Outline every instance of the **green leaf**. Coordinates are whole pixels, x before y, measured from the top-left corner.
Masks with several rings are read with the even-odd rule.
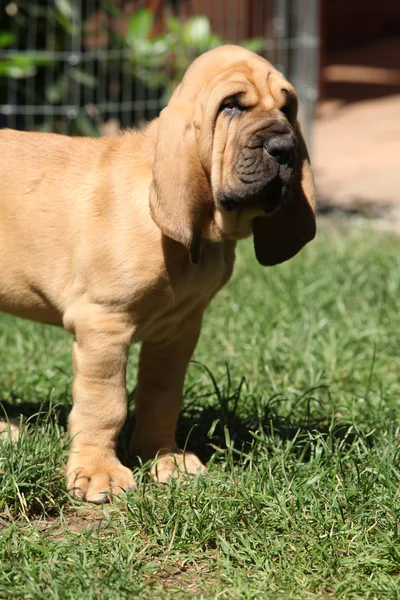
[[[181,20],[174,16],[171,16],[167,18],[166,25],[166,30],[171,33],[178,35],[181,35],[183,27]]]
[[[70,35],[76,35],[78,31],[78,20],[79,16],[77,8],[71,0],[55,0],[56,9],[55,13],[55,17],[65,31]]]
[[[15,35],[10,32],[4,31],[0,31],[0,48],[4,48],[10,45],[14,42],[15,38]]]
[[[209,37],[208,44],[210,49],[211,49],[223,44],[224,42],[221,37],[218,36],[212,33]]]
[[[134,57],[139,59],[140,60],[145,57],[151,56],[152,50],[152,44],[150,40],[142,39],[138,40],[136,40],[136,41],[132,48],[132,53]]]
[[[55,82],[46,89],[46,100],[52,104],[55,104],[60,102],[64,94],[66,81],[66,79],[63,75],[58,78]]]
[[[209,38],[211,31],[210,23],[207,17],[203,16],[195,16],[188,19],[183,29],[183,38],[184,42],[188,45],[197,45],[197,44],[205,41]]]
[[[19,66],[9,61],[0,62],[0,76],[3,75],[15,79],[27,78],[36,74],[36,70],[35,66],[31,65],[23,65]]]
[[[83,86],[91,88],[95,88],[97,83],[97,79],[95,76],[75,67],[69,71],[70,77],[78,83]]]
[[[74,4],[71,0],[55,0],[55,4],[58,10],[66,19],[71,20],[75,20],[77,16],[77,10]]]
[[[6,59],[0,61],[0,75],[5,75],[13,79],[17,79],[29,77],[35,75],[37,70],[35,67],[52,62],[52,60],[46,52],[41,52],[30,51],[22,53],[9,54]]]
[[[240,42],[240,45],[245,48],[253,52],[258,53],[262,52],[262,51],[264,47],[264,39],[260,37],[255,37],[257,38],[253,38]]]
[[[25,51],[21,52],[9,54],[8,59],[14,66],[22,67],[34,65],[38,66],[48,64],[54,61],[49,55],[46,51]]]
[[[138,68],[135,72],[135,77],[150,88],[155,88],[165,86],[167,78],[163,70],[159,71],[152,69],[148,69]]]
[[[79,114],[75,120],[75,124],[80,134],[91,137],[101,137],[98,129],[92,122],[89,117],[83,114]]]
[[[169,48],[168,41],[165,36],[159,37],[161,38],[157,38],[152,45],[152,51],[153,55],[157,56],[161,56],[165,54],[168,50]]]
[[[153,28],[154,22],[154,17],[152,12],[146,8],[142,8],[132,15],[130,19],[128,27],[127,42],[130,46],[134,45],[136,41],[141,40],[147,40],[149,37]]]

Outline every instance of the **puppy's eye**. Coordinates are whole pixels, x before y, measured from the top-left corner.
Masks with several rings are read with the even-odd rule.
[[[291,108],[289,104],[287,103],[286,103],[280,108],[280,112],[289,120],[290,120],[291,114]]]
[[[297,99],[289,90],[283,89],[282,92],[284,96],[285,100],[284,104],[279,109],[281,113],[285,116],[287,120],[291,122],[295,120],[297,112]]]
[[[296,120],[297,112],[297,99],[295,95],[288,90],[284,89],[282,91],[285,101],[279,109],[289,122],[293,124]]]
[[[244,110],[245,110],[243,106],[241,106],[237,98],[238,97],[229,97],[231,98],[227,98],[221,103],[220,108],[220,112],[224,112],[225,114],[230,115],[238,114]]]

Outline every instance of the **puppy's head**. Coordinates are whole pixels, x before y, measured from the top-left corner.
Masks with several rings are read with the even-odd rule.
[[[206,53],[192,63],[168,105],[160,114],[153,166],[153,181],[150,197],[150,205],[153,218],[163,232],[188,248],[192,262],[199,261],[201,238],[218,241],[224,238],[240,239],[253,234],[257,260],[264,265],[274,265],[290,258],[315,236],[314,183],[307,151],[297,119],[297,97],[294,89],[270,63],[249,51],[235,46],[223,46]]]

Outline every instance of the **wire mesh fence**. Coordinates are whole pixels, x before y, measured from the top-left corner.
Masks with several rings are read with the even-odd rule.
[[[102,135],[114,134],[120,127],[129,127],[154,117],[167,102],[170,94],[190,62],[199,54],[221,43],[242,43],[267,58],[288,77],[298,91],[305,133],[309,136],[317,94],[318,58],[318,0],[20,0],[0,0],[0,125],[19,129],[53,131],[71,134]]]

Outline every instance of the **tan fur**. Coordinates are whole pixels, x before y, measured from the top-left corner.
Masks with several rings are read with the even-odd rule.
[[[67,469],[68,487],[91,502],[104,502],[112,494],[135,487],[132,472],[122,465],[115,455],[116,439],[127,415],[125,377],[128,348],[132,342],[143,341],[136,395],[136,428],[131,451],[145,460],[158,456],[153,475],[163,482],[181,470],[207,472],[197,457],[190,453],[182,454],[175,444],[175,428],[182,401],[182,392],[186,370],[199,336],[203,312],[217,291],[228,281],[232,273],[236,240],[251,234],[253,219],[269,220],[258,207],[225,212],[215,202],[216,190],[232,184],[236,139],[241,135],[234,123],[230,125],[218,113],[218,106],[226,96],[243,90],[254,106],[245,119],[261,119],[266,114],[278,114],[282,86],[293,89],[268,62],[245,50],[230,46],[213,50],[194,62],[162,115],[141,131],[131,131],[114,138],[93,139],[6,130],[0,131],[0,309],[15,315],[63,327],[73,334],[74,404],[68,425],[72,443]],[[309,186],[306,204],[313,216],[313,186],[309,160],[298,171],[298,187]],[[287,215],[274,229],[284,240]],[[296,225],[301,231],[303,210],[297,206]],[[313,236],[311,232],[296,250]]]

